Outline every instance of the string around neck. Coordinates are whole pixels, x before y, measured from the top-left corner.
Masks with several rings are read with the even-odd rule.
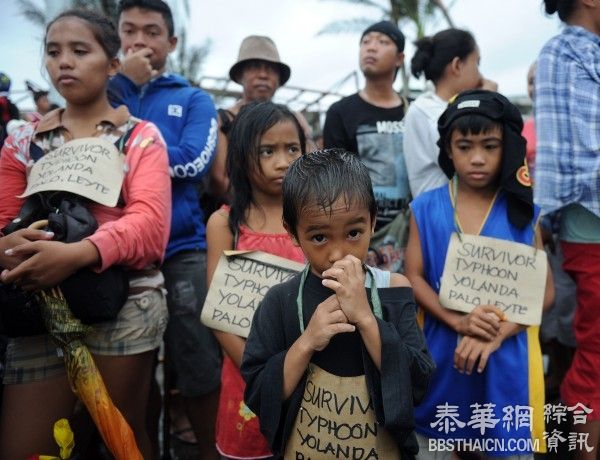
[[[452,190],[453,212],[453,217],[455,230],[458,236],[460,242],[462,243],[462,232],[458,218],[457,205],[458,183],[458,177],[455,173],[451,181]]]
[[[370,277],[369,284],[369,288],[371,292],[371,302],[373,306],[373,312],[376,317],[383,320],[382,308],[380,299],[375,281],[375,278],[370,268],[366,264],[362,264],[366,271],[366,276]],[[296,300],[299,323],[301,333],[304,333],[305,329],[304,323],[303,304],[303,294],[304,288],[308,274],[310,271],[310,264],[307,264],[302,272]]]

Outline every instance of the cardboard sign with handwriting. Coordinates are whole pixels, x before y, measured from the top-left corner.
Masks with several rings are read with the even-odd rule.
[[[99,138],[91,137],[73,140],[50,152],[35,162],[29,174],[27,187],[21,197],[26,197],[35,193],[45,191],[67,191],[85,197],[100,204],[111,207],[116,206],[118,201],[124,176],[124,157],[113,143]]]
[[[304,265],[296,262],[260,251],[224,251],[217,265],[201,314],[201,322],[211,328],[231,333],[245,338],[248,336],[253,316],[260,302],[271,287],[286,281],[290,279],[304,268]]]
[[[307,377],[303,395],[295,421],[286,445],[284,459],[303,460],[351,459],[356,460],[378,459],[383,460],[397,460],[401,458],[397,443],[381,424],[377,422],[375,412],[364,375],[352,376],[340,376],[329,373],[311,362],[308,367]]]
[[[464,234],[460,237],[453,232],[448,248],[439,296],[441,304],[447,308],[469,313],[476,305],[494,305],[504,312],[508,321],[526,325],[540,325],[548,266],[546,253],[542,250],[523,244],[488,237]]]

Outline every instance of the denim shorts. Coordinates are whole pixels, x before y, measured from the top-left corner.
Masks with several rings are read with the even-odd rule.
[[[221,355],[220,347],[211,330],[200,322],[200,316],[207,292],[206,279],[206,252],[201,250],[191,250],[178,253],[166,260],[161,268],[164,276],[167,293],[167,303],[169,311],[169,321],[165,335],[167,359],[175,374],[174,385],[184,397],[192,398],[202,396],[216,390],[220,384]]]
[[[148,278],[144,277],[130,281],[130,296],[114,321],[93,324],[92,331],[85,338],[85,343],[92,354],[114,356],[125,356],[137,354],[156,349],[160,346],[167,325],[168,315],[166,305],[166,295],[162,286],[163,282],[162,275],[159,273]],[[21,337],[10,339],[6,353],[6,365],[3,384],[18,384],[39,381],[66,374],[61,349],[53,342],[49,335],[38,335],[29,337]],[[131,289],[137,293],[131,295]]]

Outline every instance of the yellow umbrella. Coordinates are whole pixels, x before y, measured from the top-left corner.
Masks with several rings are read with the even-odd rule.
[[[67,302],[59,288],[42,290],[38,295],[41,301],[43,318],[49,334],[63,351],[68,378],[72,389],[86,406],[100,433],[108,449],[117,460],[134,460],[143,458],[137,446],[134,435],[126,420],[112,401],[104,384],[103,380],[90,352],[82,340],[90,329],[74,316],[68,306]]]
[[[100,373],[87,347],[82,341],[91,328],[83,323],[73,315],[64,296],[59,287],[43,290],[37,293],[40,303],[46,329],[52,338],[62,349],[69,382],[73,391],[86,406],[100,433],[108,449],[117,460],[144,460],[137,446],[133,432],[121,413],[111,400]],[[32,229],[46,226],[48,221],[40,221],[31,225]]]

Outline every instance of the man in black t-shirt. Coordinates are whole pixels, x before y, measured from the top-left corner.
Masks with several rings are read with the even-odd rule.
[[[395,219],[393,218],[408,207],[410,194],[403,150],[404,115],[408,105],[392,87],[399,68],[404,60],[404,36],[394,23],[383,21],[372,25],[363,32],[360,43],[359,64],[366,81],[365,87],[357,93],[342,99],[331,106],[327,113],[323,134],[325,148],[339,147],[357,153],[369,170],[379,209],[376,230]]]

